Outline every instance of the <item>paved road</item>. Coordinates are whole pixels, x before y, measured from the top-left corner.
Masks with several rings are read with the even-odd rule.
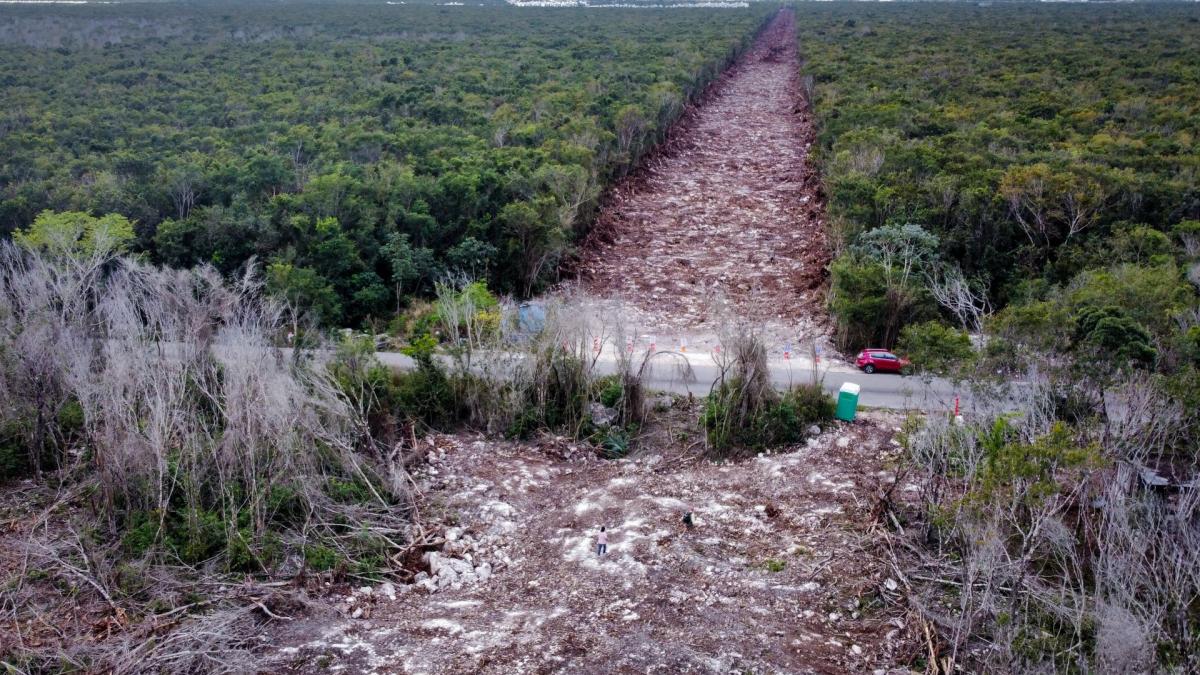
[[[868,375],[850,367],[838,365],[827,367],[823,365],[816,369],[824,388],[835,396],[845,382],[852,382],[860,385],[860,406],[899,410],[952,411],[957,392],[950,382],[938,379],[927,381],[921,378],[879,373]],[[708,355],[696,354],[662,353],[655,358],[646,383],[647,389],[682,394],[707,395],[720,375],[720,369]],[[769,364],[772,383],[779,389],[814,381],[814,366],[810,361],[799,358],[792,360],[773,360]],[[397,352],[376,352],[381,363],[397,369],[406,370],[416,367],[411,358]],[[596,358],[594,369],[599,376],[617,373],[617,361],[607,351]],[[685,359],[690,369],[690,377],[685,375],[681,366]],[[966,392],[962,392],[963,404],[966,405]]]

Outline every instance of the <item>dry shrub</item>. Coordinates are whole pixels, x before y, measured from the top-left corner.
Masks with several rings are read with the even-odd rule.
[[[1157,390],[1149,377],[1136,376],[1110,393],[1106,415],[1071,428],[1062,421],[1059,386],[1030,374],[1033,383],[1006,400],[1018,412],[985,414],[962,426],[937,417],[904,438],[912,460],[923,473],[926,538],[909,549],[907,576],[913,585],[910,601],[938,628],[941,638],[940,667],[994,672],[1064,670],[1111,672],[1194,671],[1197,667],[1197,634],[1200,624],[1200,489],[1153,487],[1146,479],[1148,465],[1174,458],[1186,431],[1182,412]],[[1197,478],[1194,463],[1183,468],[1183,482]]]
[[[681,356],[668,352],[629,352],[622,348],[629,333],[619,317],[594,315],[572,299],[546,301],[535,326],[521,326],[518,308],[509,303],[501,303],[498,321],[480,310],[471,294],[462,292],[471,282],[462,279],[438,286],[438,307],[444,307],[444,331],[455,336],[449,347],[448,372],[471,425],[492,432],[526,437],[538,431],[550,430],[575,436],[584,435],[590,422],[590,405],[597,398],[596,385],[602,371],[597,345],[616,345],[613,377],[620,383],[621,392],[616,403],[619,425],[639,424],[646,417],[644,381],[652,374],[654,366],[670,364],[681,378],[690,377],[690,368]]]
[[[83,422],[70,447],[59,446],[56,457],[96,483],[94,503],[101,518],[116,530],[138,529],[138,549],[167,547],[177,556],[198,561],[225,550],[230,567],[261,569],[280,557],[273,532],[322,532],[335,540],[344,539],[343,508],[325,492],[332,479],[358,484],[367,498],[355,507],[351,523],[395,524],[406,486],[404,471],[373,445],[364,419],[326,369],[327,349],[287,357],[274,344],[286,330],[282,307],[264,298],[252,269],[228,282],[212,269],[166,270],[110,253],[104,259],[83,264],[69,252],[37,252],[5,243],[0,251],[0,383],[10,404],[3,414],[25,419],[32,449],[60,432],[58,410],[77,405]]]

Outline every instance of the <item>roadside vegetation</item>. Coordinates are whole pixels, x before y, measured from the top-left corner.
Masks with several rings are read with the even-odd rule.
[[[819,123],[819,156],[827,191],[831,236],[837,246],[829,300],[842,347],[888,346],[911,358],[919,374],[952,378],[973,394],[962,419],[915,420],[905,437],[911,468],[923,478],[923,509],[896,509],[889,523],[909,598],[931,628],[923,664],[936,672],[1193,672],[1200,629],[1200,543],[1196,484],[1200,459],[1200,300],[1200,186],[1195,146],[1200,127],[1200,14],[1191,6],[1158,4],[1115,7],[905,5],[805,7],[798,24],[810,99]]]

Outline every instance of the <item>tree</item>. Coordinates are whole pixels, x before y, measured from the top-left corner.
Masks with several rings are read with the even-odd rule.
[[[969,361],[974,353],[969,337],[966,332],[951,328],[936,320],[922,323],[905,326],[900,335],[897,345],[897,351],[911,361],[915,370],[943,376],[950,374],[957,367]]]
[[[310,313],[321,323],[334,324],[341,319],[342,311],[341,302],[332,285],[312,268],[298,267],[286,262],[275,262],[267,267],[267,287],[270,292],[285,302],[295,315]]]
[[[1170,262],[1152,267],[1124,264],[1101,270],[1090,270],[1077,275],[1065,290],[1064,301],[1071,307],[1118,307],[1138,323],[1160,337],[1167,337],[1176,327],[1174,317],[1182,310],[1195,302],[1195,294],[1183,279],[1178,267]]]
[[[1136,366],[1147,367],[1152,366],[1157,355],[1149,332],[1118,306],[1086,307],[1079,310],[1074,319],[1073,339],[1075,348],[1086,352],[1089,357],[1109,364],[1118,369],[1132,363]]]
[[[398,310],[403,290],[411,284],[431,281],[436,269],[433,250],[423,247],[414,247],[407,233],[394,232],[389,235],[387,243],[380,252],[391,268]]]
[[[500,215],[500,220],[508,237],[508,252],[519,277],[521,291],[527,295],[532,293],[546,270],[553,269],[564,252],[566,243],[561,229],[544,216],[545,207],[552,205],[547,197],[531,202],[514,202],[505,206]]]
[[[984,321],[991,312],[991,305],[985,290],[967,280],[959,267],[952,264],[927,275],[927,286],[934,299],[944,308],[952,313],[963,328],[977,334],[982,333]]]
[[[1001,179],[999,189],[1007,202],[1012,215],[1033,244],[1046,249],[1069,240],[1090,226],[1097,211],[1102,207],[1107,196],[1103,186],[1095,179],[1066,172],[1057,172],[1044,162],[1026,166],[1013,166],[1006,171]]]
[[[493,261],[498,252],[496,247],[481,241],[472,236],[468,236],[457,244],[448,250],[445,257],[448,264],[455,271],[465,273],[472,277],[486,277],[490,269]]]
[[[592,175],[583,167],[576,165],[565,165],[553,164],[541,167],[535,176],[535,181],[542,184],[545,190],[555,199],[558,224],[564,231],[571,231],[576,225],[580,210],[584,205],[598,196],[598,187],[594,184]]]
[[[55,281],[56,291],[66,302],[61,309],[64,315],[96,301],[89,293],[98,286],[97,280],[116,258],[126,251],[135,237],[132,223],[122,216],[114,214],[98,217],[79,212],[56,213],[44,210],[29,228],[14,232],[13,237],[17,244],[38,254],[45,260],[68,271],[69,273],[47,276]]]
[[[648,128],[648,124],[641,108],[633,104],[625,106],[618,111],[615,121],[619,152],[625,157],[627,162],[632,163],[641,152],[641,145]]]
[[[56,256],[104,257],[125,252],[134,238],[133,224],[123,216],[114,213],[99,218],[83,212],[68,212],[58,213],[43,210],[36,218],[30,227],[16,231],[13,235],[14,241],[29,248],[37,249]]]
[[[1114,238],[1112,247],[1119,260],[1126,262],[1143,263],[1150,263],[1166,261],[1172,250],[1170,238],[1164,233],[1144,225],[1139,225],[1120,233]]]
[[[884,272],[885,282],[889,289],[904,289],[910,287],[914,275],[928,269],[937,258],[938,238],[919,225],[908,223],[881,226],[859,236],[856,250],[867,257],[878,262]]]
[[[199,197],[204,188],[204,174],[200,163],[202,159],[192,156],[161,167],[158,178],[159,184],[165,186],[168,195],[175,209],[175,216],[177,220],[185,220],[196,205]]]
[[[1175,225],[1172,229],[1172,232],[1179,241],[1183,249],[1186,256],[1191,259],[1200,258],[1200,220],[1184,220]]]
[[[833,278],[831,306],[839,321],[839,340],[844,348],[870,347],[872,342],[886,346],[894,344],[903,325],[919,316],[929,303],[929,296],[921,280],[937,259],[937,238],[916,224],[895,224],[874,229],[859,236],[858,241],[851,249],[851,256],[837,261],[832,268]]]

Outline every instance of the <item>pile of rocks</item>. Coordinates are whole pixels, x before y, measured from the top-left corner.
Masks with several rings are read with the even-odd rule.
[[[497,536],[490,534],[474,537],[459,528],[449,528],[445,534],[445,543],[441,551],[427,552],[422,558],[429,568],[429,572],[419,572],[414,579],[414,584],[432,593],[447,588],[456,589],[466,586],[487,582],[496,570],[508,566],[512,562]]]

